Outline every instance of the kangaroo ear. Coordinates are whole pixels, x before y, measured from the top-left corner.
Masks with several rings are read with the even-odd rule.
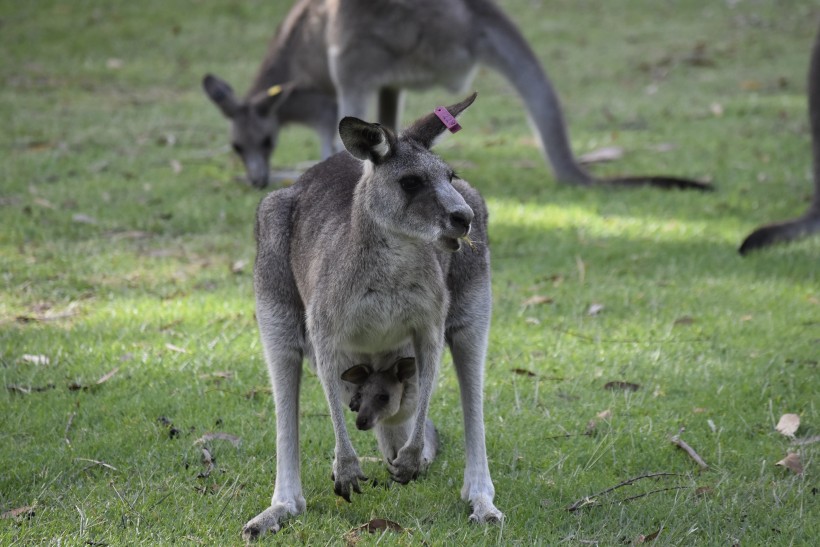
[[[342,380],[356,385],[360,385],[364,384],[372,372],[371,366],[364,364],[358,364],[344,371],[341,376]]]
[[[369,123],[353,117],[344,117],[339,124],[339,134],[344,145],[350,154],[361,160],[370,160],[375,164],[379,164],[388,158],[394,153],[396,145],[396,138],[393,132],[377,123]]]
[[[217,77],[210,74],[208,74],[203,78],[202,85],[207,95],[216,105],[227,118],[233,118],[240,108],[240,104],[237,100],[232,89],[229,84]]]
[[[416,372],[416,368],[415,359],[412,357],[406,357],[398,360],[395,364],[397,377],[400,382],[412,377]]]
[[[249,103],[257,112],[260,116],[266,116],[272,111],[279,107],[289,96],[295,89],[297,85],[293,82],[287,82],[282,84],[278,84],[256,94],[250,98]]]
[[[410,138],[418,142],[428,149],[432,147],[436,139],[445,131],[446,127],[435,113],[431,113],[416,121],[402,133],[402,137]],[[473,103],[477,96],[475,92],[459,103],[446,107],[446,109],[453,117],[457,117]]]

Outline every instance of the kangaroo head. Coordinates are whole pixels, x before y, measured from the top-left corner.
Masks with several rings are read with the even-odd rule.
[[[258,188],[267,186],[269,178],[269,159],[275,147],[280,127],[277,110],[293,90],[293,84],[283,84],[258,93],[244,100],[237,99],[230,85],[215,76],[208,74],[203,78],[203,88],[210,99],[231,122],[231,143],[234,150],[241,158],[245,166],[248,178],[252,185]]]
[[[368,123],[353,117],[344,117],[339,124],[340,137],[346,149],[355,157],[366,163],[356,191],[366,214],[382,228],[388,231],[411,239],[434,243],[440,249],[453,252],[460,250],[460,239],[468,234],[474,214],[460,193],[453,187],[452,182],[457,176],[451,167],[429,150],[434,142],[446,129],[444,125],[434,113],[418,120],[398,136],[389,129],[376,123]],[[474,94],[463,101],[446,109],[456,117],[474,102]]]
[[[374,372],[370,365],[362,364],[351,367],[342,374],[342,379],[358,386],[357,390],[350,402],[350,410],[357,412],[356,427],[361,430],[368,430],[372,428],[378,423],[394,416],[399,412],[404,394],[406,381],[416,374],[415,358],[410,357],[397,360],[391,368],[382,371]]]

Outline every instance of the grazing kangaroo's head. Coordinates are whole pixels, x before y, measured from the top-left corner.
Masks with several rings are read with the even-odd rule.
[[[399,412],[406,389],[406,381],[414,376],[416,372],[415,358],[409,357],[397,360],[392,367],[382,371],[374,371],[370,365],[364,364],[355,365],[344,372],[341,377],[344,381],[359,386],[350,401],[350,409],[357,413],[356,425],[359,430],[369,430],[379,423],[394,416]]]
[[[356,190],[358,200],[366,215],[387,232],[410,239],[434,243],[440,249],[453,252],[460,250],[460,239],[467,236],[474,214],[462,196],[451,184],[456,175],[452,168],[429,150],[435,141],[447,128],[436,115],[431,113],[417,121],[398,136],[389,129],[377,123],[368,123],[356,118],[346,117],[340,121],[339,130],[342,142],[351,155],[365,162],[363,173]],[[446,109],[456,117],[474,101],[476,93],[463,101]]]
[[[231,122],[231,143],[234,150],[241,158],[245,166],[249,181],[254,187],[263,188],[269,183],[269,159],[275,147],[280,127],[277,111],[293,90],[293,84],[283,84],[258,93],[244,100],[237,99],[230,84],[210,74],[203,78],[203,88],[210,99]]]

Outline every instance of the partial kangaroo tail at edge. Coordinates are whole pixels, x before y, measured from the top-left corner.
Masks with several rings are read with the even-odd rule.
[[[688,179],[668,176],[633,176],[606,178],[596,178],[579,165],[571,150],[566,125],[557,94],[536,56],[515,25],[497,6],[484,0],[474,0],[470,3],[479,22],[477,26],[483,30],[478,52],[480,61],[503,74],[516,90],[524,103],[557,179],[561,182],[579,185],[641,186],[647,185],[668,189],[676,188],[681,189],[712,190],[711,184]]]
[[[808,211],[801,217],[794,220],[763,226],[758,228],[745,238],[739,249],[739,254],[744,255],[755,250],[780,242],[787,242],[816,233],[820,233],[820,29],[818,29],[812,51],[808,75],[808,105],[812,144],[814,191],[812,203]]]

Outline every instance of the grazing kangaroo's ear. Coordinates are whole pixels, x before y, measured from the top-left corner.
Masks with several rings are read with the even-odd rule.
[[[411,357],[399,359],[395,364],[397,377],[400,382],[412,377],[416,372],[416,368],[415,359]]]
[[[344,117],[339,124],[339,132],[342,142],[350,154],[361,160],[369,160],[376,164],[380,163],[391,156],[395,150],[396,138],[393,132],[377,123],[369,123],[353,117]]]
[[[368,377],[372,374],[372,370],[370,366],[365,364],[359,364],[352,367],[343,372],[341,378],[345,381],[357,385],[361,385],[365,383]]]
[[[280,84],[274,85],[265,90],[261,91],[250,98],[249,104],[256,110],[259,115],[264,116],[268,115],[271,111],[279,107],[297,87],[293,81]]]
[[[427,149],[431,148],[435,141],[447,128],[443,121],[433,112],[419,119],[403,132],[401,136],[415,140],[421,144]],[[453,117],[457,117],[468,107],[473,103],[477,96],[475,92],[459,103],[446,107],[447,112]]]
[[[227,118],[233,118],[239,110],[240,105],[236,98],[232,89],[229,84],[217,77],[210,74],[208,74],[203,78],[202,85],[207,95],[216,105]]]

